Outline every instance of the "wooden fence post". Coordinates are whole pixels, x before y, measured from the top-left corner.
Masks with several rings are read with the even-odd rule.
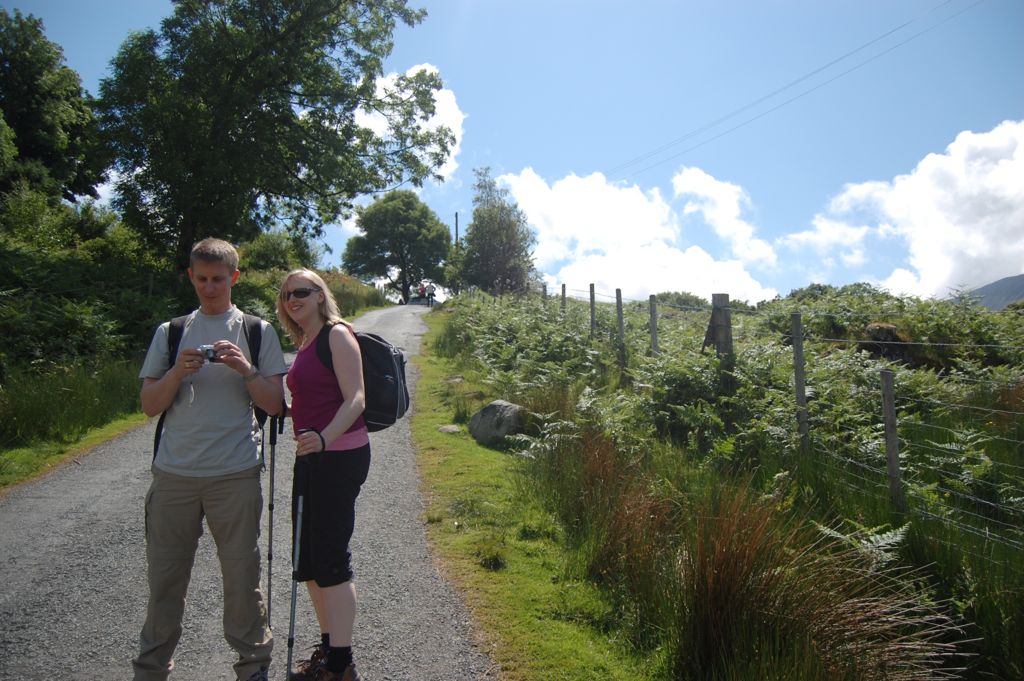
[[[733,342],[731,320],[731,314],[728,294],[712,294],[712,324],[716,355],[721,358],[720,367],[720,384],[725,395],[730,396],[735,393],[735,379],[733,372],[735,361],[733,350]]]
[[[651,344],[651,350],[653,355],[657,355],[659,351],[658,345],[657,310],[656,295],[652,294],[649,297],[650,324]]]
[[[791,318],[791,333],[793,352],[796,401],[797,406],[796,415],[797,419],[801,453],[805,455],[809,452],[809,431],[806,392],[805,371],[805,361],[802,338],[802,324],[801,313],[793,312]]]
[[[618,333],[618,345],[620,369],[625,369],[626,359],[624,331],[624,323],[623,306],[621,289],[616,288],[616,301]]]
[[[896,509],[901,513],[907,512],[907,507],[902,484],[902,474],[899,459],[899,445],[895,404],[894,375],[892,370],[884,369],[880,371],[882,390],[882,401],[884,421],[886,455],[887,459],[887,473],[891,499]]]
[[[564,312],[566,305],[566,284],[563,283],[561,286],[561,300],[560,307]]]
[[[590,301],[590,333],[591,337],[594,337],[596,333],[596,314],[595,291],[595,286],[592,282],[589,287]]]

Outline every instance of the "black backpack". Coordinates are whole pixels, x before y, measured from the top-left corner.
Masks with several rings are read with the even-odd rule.
[[[258,368],[262,337],[262,320],[258,317],[243,313],[244,320],[243,331],[250,353],[252,365]],[[170,321],[168,331],[168,347],[172,367],[176,362],[180,342],[182,338],[186,321],[192,314],[174,318]],[[166,411],[160,415],[154,436],[153,457],[155,461],[166,415]],[[266,412],[253,404],[255,417],[262,430],[268,416]]]
[[[353,331],[361,352],[365,395],[365,409],[363,415],[368,431],[375,432],[391,426],[406,413],[410,402],[405,375],[405,359],[402,351],[376,334]],[[329,344],[329,336],[331,325],[327,324],[321,330],[316,340],[316,350],[319,360],[333,373],[333,362]]]

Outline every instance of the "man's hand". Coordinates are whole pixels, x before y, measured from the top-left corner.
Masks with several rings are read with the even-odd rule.
[[[239,373],[241,376],[245,377],[252,373],[253,367],[239,347],[226,340],[222,340],[214,343],[214,348],[217,353],[217,361],[224,364]]]
[[[199,350],[195,348],[186,348],[180,352],[173,367],[173,371],[177,373],[179,379],[183,379],[199,371],[203,366],[205,361]]]

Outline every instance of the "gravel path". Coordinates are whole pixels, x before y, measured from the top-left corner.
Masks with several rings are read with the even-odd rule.
[[[130,660],[135,653],[146,601],[146,590],[142,509],[148,484],[154,420],[147,425],[122,435],[38,481],[19,487],[0,497],[0,681],[59,679],[86,681],[131,678]],[[452,587],[438,574],[426,542],[422,518],[423,507],[408,425],[405,418],[393,427],[370,436],[373,456],[369,478],[358,500],[356,532],[352,544],[360,606],[356,627],[355,657],[365,681],[457,680],[498,679],[496,668],[474,640],[467,611]],[[208,533],[200,541],[172,680],[232,679],[233,653],[222,637],[220,576],[212,539]],[[290,592],[290,522],[288,502],[294,453],[289,424],[276,448],[272,620],[276,640],[271,679],[285,679]],[[416,355],[425,327],[420,317],[427,309],[410,305],[373,312],[361,318],[356,328],[376,332]],[[296,659],[319,639],[318,627],[304,589],[300,587],[296,619]],[[416,368],[409,363],[407,373],[415,409]],[[262,542],[265,570],[268,514],[265,509]],[[264,475],[264,494],[269,497],[269,475]]]

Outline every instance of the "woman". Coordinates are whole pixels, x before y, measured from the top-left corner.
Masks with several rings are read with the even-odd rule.
[[[295,432],[296,452],[293,486],[293,519],[299,495],[304,499],[296,580],[305,581],[320,625],[321,641],[309,659],[300,663],[290,677],[293,681],[360,681],[352,658],[352,635],[356,611],[356,594],[352,578],[349,545],[354,526],[355,501],[369,470],[370,452],[368,433],[362,415],[364,404],[361,354],[351,326],[341,318],[337,304],[322,278],[308,269],[290,271],[280,289],[277,304],[278,317],[299,351],[285,379],[293,400],[289,410]],[[333,374],[317,356],[317,337],[327,333],[334,369]]]

